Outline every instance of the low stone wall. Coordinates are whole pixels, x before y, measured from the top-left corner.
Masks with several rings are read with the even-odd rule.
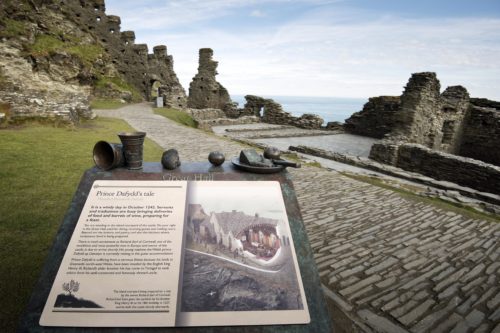
[[[378,172],[391,176],[430,186],[446,193],[445,198],[448,196],[454,198],[456,193],[465,196],[479,200],[483,202],[482,205],[486,202],[493,204],[484,207],[488,212],[492,212],[498,214],[500,205],[500,195],[488,193],[468,187],[461,186],[451,182],[443,182],[424,175],[420,173],[404,170],[401,168],[386,164],[377,162],[371,159],[361,157],[351,156],[339,153],[324,150],[317,148],[302,146],[290,146],[288,150],[292,151],[319,157],[343,163]],[[247,142],[243,140],[243,143],[252,144],[254,142]],[[463,200],[458,200],[458,202],[468,202]],[[436,191],[431,189],[429,191],[434,193]],[[265,149],[266,145],[259,148]]]
[[[488,193],[500,194],[500,167],[485,163],[481,161],[432,150],[422,145],[416,144],[403,144],[399,145],[395,143],[384,142],[378,144],[382,148],[378,150],[375,144],[370,154],[370,158],[383,163],[390,164],[405,170],[422,174],[433,178],[439,180],[449,181],[464,186]],[[387,147],[390,147],[391,153],[388,158]],[[381,151],[383,153],[378,155],[377,151]]]
[[[378,162],[390,165],[396,165],[398,157],[398,151],[400,143],[399,144],[388,140],[384,140],[377,143],[373,144],[370,151],[369,158]]]
[[[197,121],[211,120],[212,119],[225,118],[225,114],[222,110],[218,109],[210,108],[206,108],[204,109],[187,109],[187,112]]]
[[[52,119],[65,122],[73,123],[77,123],[80,118],[89,119],[95,118],[95,113],[91,110],[87,96],[74,95],[60,96],[55,97],[39,95],[36,91],[32,94],[6,91],[0,92],[0,104],[8,105],[9,113],[7,117],[10,121],[22,121],[25,119],[39,118],[40,119]]]
[[[230,118],[222,118],[210,119],[198,121],[198,128],[208,131],[211,131],[213,126],[230,125],[247,124],[259,122],[259,118],[258,118],[254,116],[244,116],[236,119]]]

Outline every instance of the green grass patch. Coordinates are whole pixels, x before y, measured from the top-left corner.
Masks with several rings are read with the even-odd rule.
[[[81,60],[84,65],[88,67],[92,67],[94,62],[103,56],[105,52],[102,46],[96,43],[92,44],[87,43],[83,44],[80,38],[79,38],[65,34],[53,35],[47,34],[37,35],[34,43],[30,45],[26,45],[26,50],[29,55],[36,57],[44,57],[57,52],[65,52]]]
[[[447,201],[439,198],[423,197],[415,192],[420,188],[413,187],[409,184],[406,190],[404,185],[401,187],[395,187],[388,184],[376,177],[367,176],[345,172],[339,172],[345,176],[360,181],[364,182],[393,191],[406,198],[412,200],[416,200],[424,203],[429,204],[441,209],[454,212],[468,217],[474,219],[482,219],[494,222],[500,222],[500,216],[479,211],[471,207],[457,203]]]
[[[155,108],[154,110],[155,114],[158,114],[163,116],[178,123],[189,127],[196,128],[197,128],[197,122],[187,113],[176,109],[168,108]]]
[[[143,99],[141,94],[133,85],[129,84],[119,77],[113,77],[99,76],[99,77],[95,84],[95,89],[99,91],[99,90],[104,92],[104,95],[106,90],[111,89],[119,91],[128,91],[132,94],[132,98],[131,102],[141,102]]]
[[[91,66],[93,62],[100,58],[104,51],[100,45],[96,44],[78,44],[80,45],[75,45],[67,47],[66,46],[66,50],[71,54],[77,57],[83,61],[87,66]]]
[[[119,142],[116,132],[132,130],[124,121],[100,117],[98,120],[88,121],[77,127],[69,128],[56,128],[49,126],[35,125],[0,129],[0,154],[2,158],[2,166],[0,170],[0,261],[0,299],[4,300],[0,314],[0,332],[15,332],[19,317],[27,303],[33,287],[38,278],[46,256],[52,245],[53,240],[84,171],[93,166],[92,151],[94,144],[100,140]],[[144,153],[146,161],[159,161],[164,150],[146,138]]]
[[[65,47],[65,43],[60,39],[51,35],[47,35],[43,34],[45,35],[40,35],[36,37],[34,44],[27,47],[31,55],[37,57],[43,56],[47,56],[56,51],[63,51]]]
[[[13,20],[9,18],[2,18],[4,19],[0,19],[0,38],[18,38],[19,36],[23,36],[28,34],[28,29],[25,23],[25,22]]]
[[[95,99],[91,101],[90,105],[92,109],[117,109],[126,105],[126,104],[121,102],[120,100],[112,99]]]

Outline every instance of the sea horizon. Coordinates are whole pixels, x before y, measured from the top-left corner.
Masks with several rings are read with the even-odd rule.
[[[310,113],[315,114],[323,118],[325,124],[334,121],[343,122],[354,113],[362,110],[363,106],[368,100],[368,98],[332,97],[298,96],[263,95],[262,95],[258,95],[264,98],[269,98],[282,105],[284,111],[291,113],[294,116],[298,117],[306,113]],[[232,94],[231,98],[233,102],[237,102],[239,108],[242,108],[246,102],[244,95]]]

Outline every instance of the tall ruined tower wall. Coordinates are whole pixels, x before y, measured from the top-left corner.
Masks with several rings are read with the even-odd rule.
[[[209,48],[203,48],[199,50],[199,63],[198,72],[193,78],[189,88],[188,106],[189,108],[202,109],[210,108],[223,110],[231,101],[228,91],[220,83],[216,81],[215,76],[218,74],[216,70],[219,63],[212,59],[213,55],[213,50]]]
[[[440,109],[440,84],[436,77],[436,73],[426,72],[418,73],[412,75],[401,97],[400,111],[398,114],[398,127],[394,129],[394,134],[397,135],[405,136],[409,142],[425,145],[430,148],[438,148],[442,137],[441,126],[442,128],[442,118],[441,120],[436,111]]]

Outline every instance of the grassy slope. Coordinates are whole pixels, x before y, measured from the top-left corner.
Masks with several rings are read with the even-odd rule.
[[[112,142],[119,142],[116,132],[132,129],[124,122],[105,118],[86,123],[82,128],[56,128],[49,126],[32,125],[22,128],[0,130],[0,154],[1,158],[0,179],[0,297],[2,304],[0,315],[0,332],[14,331],[20,315],[28,300],[34,284],[38,278],[42,265],[84,170],[93,166],[92,155],[93,144],[102,139]],[[144,152],[146,161],[159,161],[163,149],[147,139]]]
[[[195,128],[197,128],[197,122],[187,113],[176,109],[162,108],[154,108],[154,113],[157,114],[161,115],[180,124],[190,127]]]

